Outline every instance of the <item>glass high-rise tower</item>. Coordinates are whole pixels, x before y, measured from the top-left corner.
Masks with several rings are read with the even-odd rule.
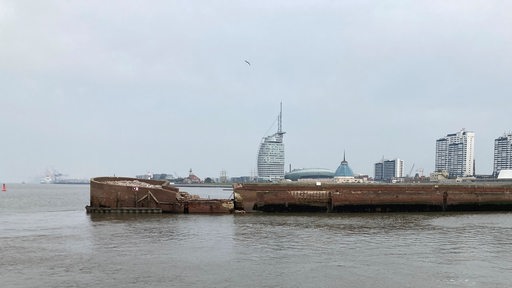
[[[258,178],[271,181],[284,179],[284,163],[285,158],[283,138],[284,133],[282,130],[282,105],[281,103],[278,119],[278,131],[272,135],[264,137],[261,142],[259,148],[257,160],[257,164]]]
[[[403,177],[404,161],[398,158],[391,160],[382,160],[381,162],[375,163],[375,175],[374,179],[377,181],[389,181],[395,178],[399,178]]]

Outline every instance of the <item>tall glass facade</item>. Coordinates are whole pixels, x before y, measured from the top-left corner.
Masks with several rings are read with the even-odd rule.
[[[284,170],[285,158],[283,138],[284,132],[282,132],[282,106],[281,104],[280,113],[278,119],[278,131],[274,134],[263,138],[262,142],[260,143],[257,160],[257,164],[258,178],[271,181],[284,179]]]
[[[379,163],[375,163],[375,181],[389,181],[395,178],[399,178],[403,177],[404,161],[398,158],[391,160],[383,160]]]

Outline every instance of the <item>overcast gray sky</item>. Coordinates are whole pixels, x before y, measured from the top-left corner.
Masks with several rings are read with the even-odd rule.
[[[434,168],[435,140],[463,128],[476,133],[476,172],[483,175],[492,173],[494,139],[512,130],[512,1],[229,1],[102,1],[40,1],[0,0],[0,181],[30,181],[44,174],[46,168],[53,168],[74,177],[131,176],[149,171],[187,175],[190,168],[200,177],[217,177],[223,169],[230,176],[250,175],[256,171],[256,153],[262,137],[277,130],[273,124],[279,112],[279,103],[283,101],[283,125],[287,168],[337,168],[345,151],[353,172],[373,175],[373,164],[383,158],[403,158],[407,173],[413,165],[429,174]]]

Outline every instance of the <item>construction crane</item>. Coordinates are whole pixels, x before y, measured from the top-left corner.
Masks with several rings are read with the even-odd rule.
[[[407,173],[407,177],[412,177],[411,174],[414,168],[415,164],[414,162],[408,174]]]

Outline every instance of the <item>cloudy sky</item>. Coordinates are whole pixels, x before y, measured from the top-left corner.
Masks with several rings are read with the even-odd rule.
[[[286,168],[337,168],[346,150],[347,159],[355,172],[373,175],[373,164],[383,158],[402,158],[405,162],[405,171],[423,169],[425,174],[434,170],[435,140],[463,128],[476,133],[476,172],[483,175],[492,173],[494,139],[512,130],[512,1],[475,1],[200,1],[137,1],[133,0],[113,1],[44,1],[0,0],[0,181],[30,181],[44,175],[46,169],[52,168],[73,177],[132,176],[150,171],[187,175],[190,168],[200,177],[218,177],[223,169],[229,177],[255,174],[257,149],[262,137],[275,132],[279,103],[283,102],[283,129],[285,133]]]

